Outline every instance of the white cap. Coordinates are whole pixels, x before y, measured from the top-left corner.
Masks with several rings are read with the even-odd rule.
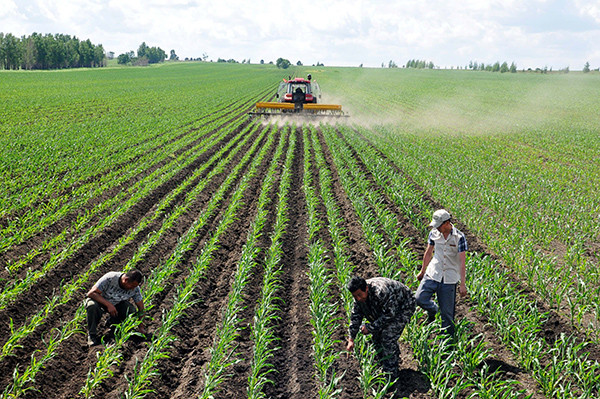
[[[451,216],[449,212],[448,213],[445,209],[442,209],[438,210],[433,213],[433,217],[431,222],[429,225],[430,227],[437,228],[443,223],[451,218]]]

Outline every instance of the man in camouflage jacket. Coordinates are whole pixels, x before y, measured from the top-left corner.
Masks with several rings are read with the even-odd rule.
[[[350,323],[347,350],[352,351],[354,347],[354,340],[359,331],[366,335],[371,335],[377,358],[384,372],[389,373],[392,379],[397,378],[400,351],[398,341],[406,325],[415,311],[415,299],[413,293],[404,284],[387,278],[379,277],[366,280],[358,276],[354,276],[348,285],[348,288],[355,300]],[[365,317],[370,323],[361,324]]]

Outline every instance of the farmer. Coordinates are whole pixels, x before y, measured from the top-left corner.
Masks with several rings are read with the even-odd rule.
[[[355,345],[354,340],[359,331],[366,335],[371,335],[373,345],[376,351],[376,357],[384,372],[388,373],[392,380],[397,379],[400,352],[398,341],[406,325],[415,311],[415,301],[413,293],[403,284],[388,278],[378,277],[366,280],[358,276],[353,276],[347,287],[352,294],[355,300],[349,328],[349,337],[347,345],[348,352],[352,351]],[[363,318],[367,319],[369,323],[362,324]]]
[[[143,276],[140,271],[136,270],[125,273],[119,272],[110,272],[101,277],[89,291],[85,302],[87,314],[88,340],[88,346],[93,346],[101,344],[97,332],[97,326],[105,312],[110,314],[108,321],[110,325],[118,324],[126,319],[128,315],[136,312],[135,306],[128,300],[132,297],[140,315],[144,310],[144,305],[139,286],[143,280]],[[145,333],[145,329],[142,323],[140,326],[140,332]]]
[[[422,266],[417,278],[420,282],[416,295],[417,304],[428,313],[428,322],[433,322],[437,311],[441,311],[442,327],[446,333],[453,336],[455,331],[454,321],[456,292],[457,284],[459,288],[459,292],[462,298],[467,295],[465,280],[466,270],[465,265],[467,246],[467,242],[463,233],[454,227],[451,221],[451,216],[444,208],[434,212],[430,225],[433,229],[429,232],[428,243],[423,259]],[[436,293],[438,305],[433,302],[432,297]]]

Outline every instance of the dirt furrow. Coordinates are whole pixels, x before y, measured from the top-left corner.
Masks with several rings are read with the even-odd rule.
[[[275,331],[275,336],[279,339],[276,344],[281,347],[274,355],[272,363],[278,372],[271,376],[275,384],[266,386],[265,391],[267,397],[276,398],[301,398],[316,397],[316,387],[312,376],[314,367],[311,355],[311,332],[308,300],[307,249],[307,217],[305,207],[305,199],[302,188],[303,162],[303,143],[301,129],[297,128],[292,134],[296,134],[297,142],[292,169],[292,179],[289,195],[289,225],[283,239],[283,253],[282,257],[283,271],[281,275],[282,288],[280,295],[282,302],[279,313],[280,322]]]
[[[358,217],[351,202],[342,186],[332,155],[321,132],[319,130],[319,139],[327,163],[332,171],[335,192],[340,208],[343,213],[347,226],[349,246],[352,254],[351,261],[355,267],[355,275],[359,275],[366,279],[379,276],[376,264],[372,250],[366,240]],[[428,394],[429,388],[429,383],[426,377],[420,372],[418,363],[415,359],[411,347],[404,342],[400,342],[400,368],[396,393],[396,397],[408,397],[412,399],[427,399],[432,397]],[[410,231],[414,234],[418,235],[409,223],[403,222],[400,226],[403,232]],[[347,330],[345,334],[343,344],[347,338]],[[357,359],[351,358],[356,364]]]
[[[251,368],[251,364],[255,342],[252,340],[251,333],[254,315],[261,296],[264,274],[264,266],[266,253],[271,245],[272,241],[270,237],[272,233],[277,214],[277,200],[284,158],[289,146],[289,142],[284,145],[282,152],[282,158],[274,175],[274,183],[271,189],[270,194],[271,201],[268,207],[267,219],[259,240],[259,247],[261,251],[257,258],[257,263],[249,279],[247,292],[244,299],[243,310],[240,317],[244,320],[244,329],[241,331],[240,336],[236,341],[237,346],[236,351],[239,354],[240,362],[234,366],[234,372],[223,388],[223,391],[217,393],[216,398],[226,398],[235,399],[245,395],[248,387],[248,380]],[[277,135],[281,136],[282,131],[280,128]],[[181,399],[187,398],[189,396],[181,396]]]
[[[102,195],[90,199],[86,204],[71,212],[33,236],[4,253],[0,254],[0,265],[5,266],[10,262],[18,260],[47,241],[52,237],[56,236],[69,229],[80,215],[84,215],[98,205],[125,191],[136,183],[167,164],[199,143],[206,137],[209,137],[232,123],[235,118],[226,121],[217,128],[200,135],[191,142],[175,151],[172,156],[154,164],[119,185],[105,191]],[[26,267],[11,275],[3,266],[0,270],[0,279],[6,279],[13,280],[22,278],[28,269],[37,270],[50,258],[52,252],[60,251],[62,248],[50,252],[46,251],[30,260]],[[107,210],[101,214],[95,215],[87,225],[92,226],[98,223],[108,215]],[[78,237],[69,232],[63,242],[70,242]],[[195,134],[198,129],[192,129],[183,135]],[[187,170],[194,170],[198,165],[188,165]],[[129,163],[136,162],[137,158],[127,162]],[[171,181],[175,181],[179,178],[175,176]],[[227,136],[225,143],[231,138]],[[153,152],[160,151],[156,147]],[[212,155],[207,153],[204,157]],[[165,144],[159,148],[164,148]]]
[[[147,275],[153,267],[163,261],[170,253],[177,243],[178,238],[186,231],[193,222],[197,215],[220,185],[226,176],[222,174],[216,176],[199,196],[188,212],[179,219],[174,227],[162,236],[158,244],[147,255],[138,267]],[[29,358],[27,354],[44,347],[41,339],[51,328],[59,325],[61,320],[73,317],[75,310],[80,304],[85,292],[82,292],[81,297],[75,298],[64,305],[50,317],[46,323],[23,341],[23,348],[19,349],[14,359],[24,359]],[[59,351],[60,362],[65,362],[67,369],[78,361],[83,362],[86,373],[90,362],[95,361],[95,355],[90,350],[91,358],[86,357],[88,349],[82,350],[86,340],[84,334],[71,338],[72,345],[63,345]],[[109,262],[101,267],[90,279],[90,286],[105,272],[113,270],[121,270],[131,257],[145,236],[145,232],[160,228],[161,219],[147,228],[144,233],[139,235],[140,239],[134,244],[129,245],[121,251]],[[9,379],[15,362],[12,357],[1,364],[2,375]],[[30,310],[22,315],[32,314],[36,309],[38,302],[27,302],[23,307]],[[238,162],[250,145],[250,143],[234,158],[233,162]],[[178,178],[178,182],[172,182],[165,190],[172,191],[183,179]],[[139,212],[130,217],[136,221],[142,219],[146,212]],[[48,366],[48,370],[57,370],[58,375],[64,375],[56,365]],[[194,162],[196,167],[205,162],[206,158],[203,156]],[[75,373],[70,376],[69,383],[76,382],[77,378]],[[205,236],[211,227],[207,227],[200,233],[201,237]],[[164,193],[155,197],[155,203],[164,197]],[[94,258],[90,257],[83,265],[88,265]],[[163,297],[169,293],[169,288],[162,292]],[[50,398],[54,393],[63,389],[48,392]],[[188,175],[194,171],[190,169],[184,173]],[[148,212],[152,212],[154,207],[151,207]],[[157,298],[157,302],[161,302],[161,298]],[[108,241],[107,246],[113,245]],[[60,376],[56,381],[61,382]],[[44,387],[52,385],[46,383]]]
[[[457,297],[456,312],[456,320],[464,318],[475,323],[472,330],[472,335],[483,334],[494,355],[486,360],[491,366],[500,371],[501,378],[508,380],[515,380],[530,393],[537,397],[537,384],[528,373],[520,368],[511,353],[506,347],[496,336],[493,329],[484,317],[474,310],[468,298]],[[418,255],[419,259],[422,259],[427,243],[412,223],[394,203],[382,192],[386,208],[395,214],[402,229],[402,236],[413,238],[407,246]],[[487,249],[476,236],[472,234],[464,224],[457,220],[453,220],[453,224],[465,234],[469,247],[469,252],[486,253]],[[379,188],[367,168],[353,148],[353,157],[370,181],[374,189]],[[426,200],[436,209],[445,208],[442,204],[435,202],[431,197],[425,196]],[[397,168],[395,170],[405,176],[402,171]],[[387,159],[380,151],[380,157]],[[423,192],[419,187],[419,191]]]

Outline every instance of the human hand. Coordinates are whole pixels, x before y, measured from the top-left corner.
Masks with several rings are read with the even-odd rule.
[[[421,273],[420,271],[416,277],[418,281],[421,281],[423,278],[425,273],[422,270]]]
[[[115,306],[110,303],[108,303],[107,307],[107,311],[108,311],[110,315],[114,317],[118,315],[118,312]]]
[[[461,283],[459,288],[459,292],[461,297],[466,297],[467,293],[467,289],[465,284],[463,283]]]
[[[369,335],[370,333],[367,327],[363,324],[362,326],[361,324],[360,331],[365,335]]]
[[[348,351],[347,356],[348,357],[349,357],[351,352],[353,351],[355,344],[354,345],[354,340],[351,338],[349,338],[347,342],[346,350]]]

